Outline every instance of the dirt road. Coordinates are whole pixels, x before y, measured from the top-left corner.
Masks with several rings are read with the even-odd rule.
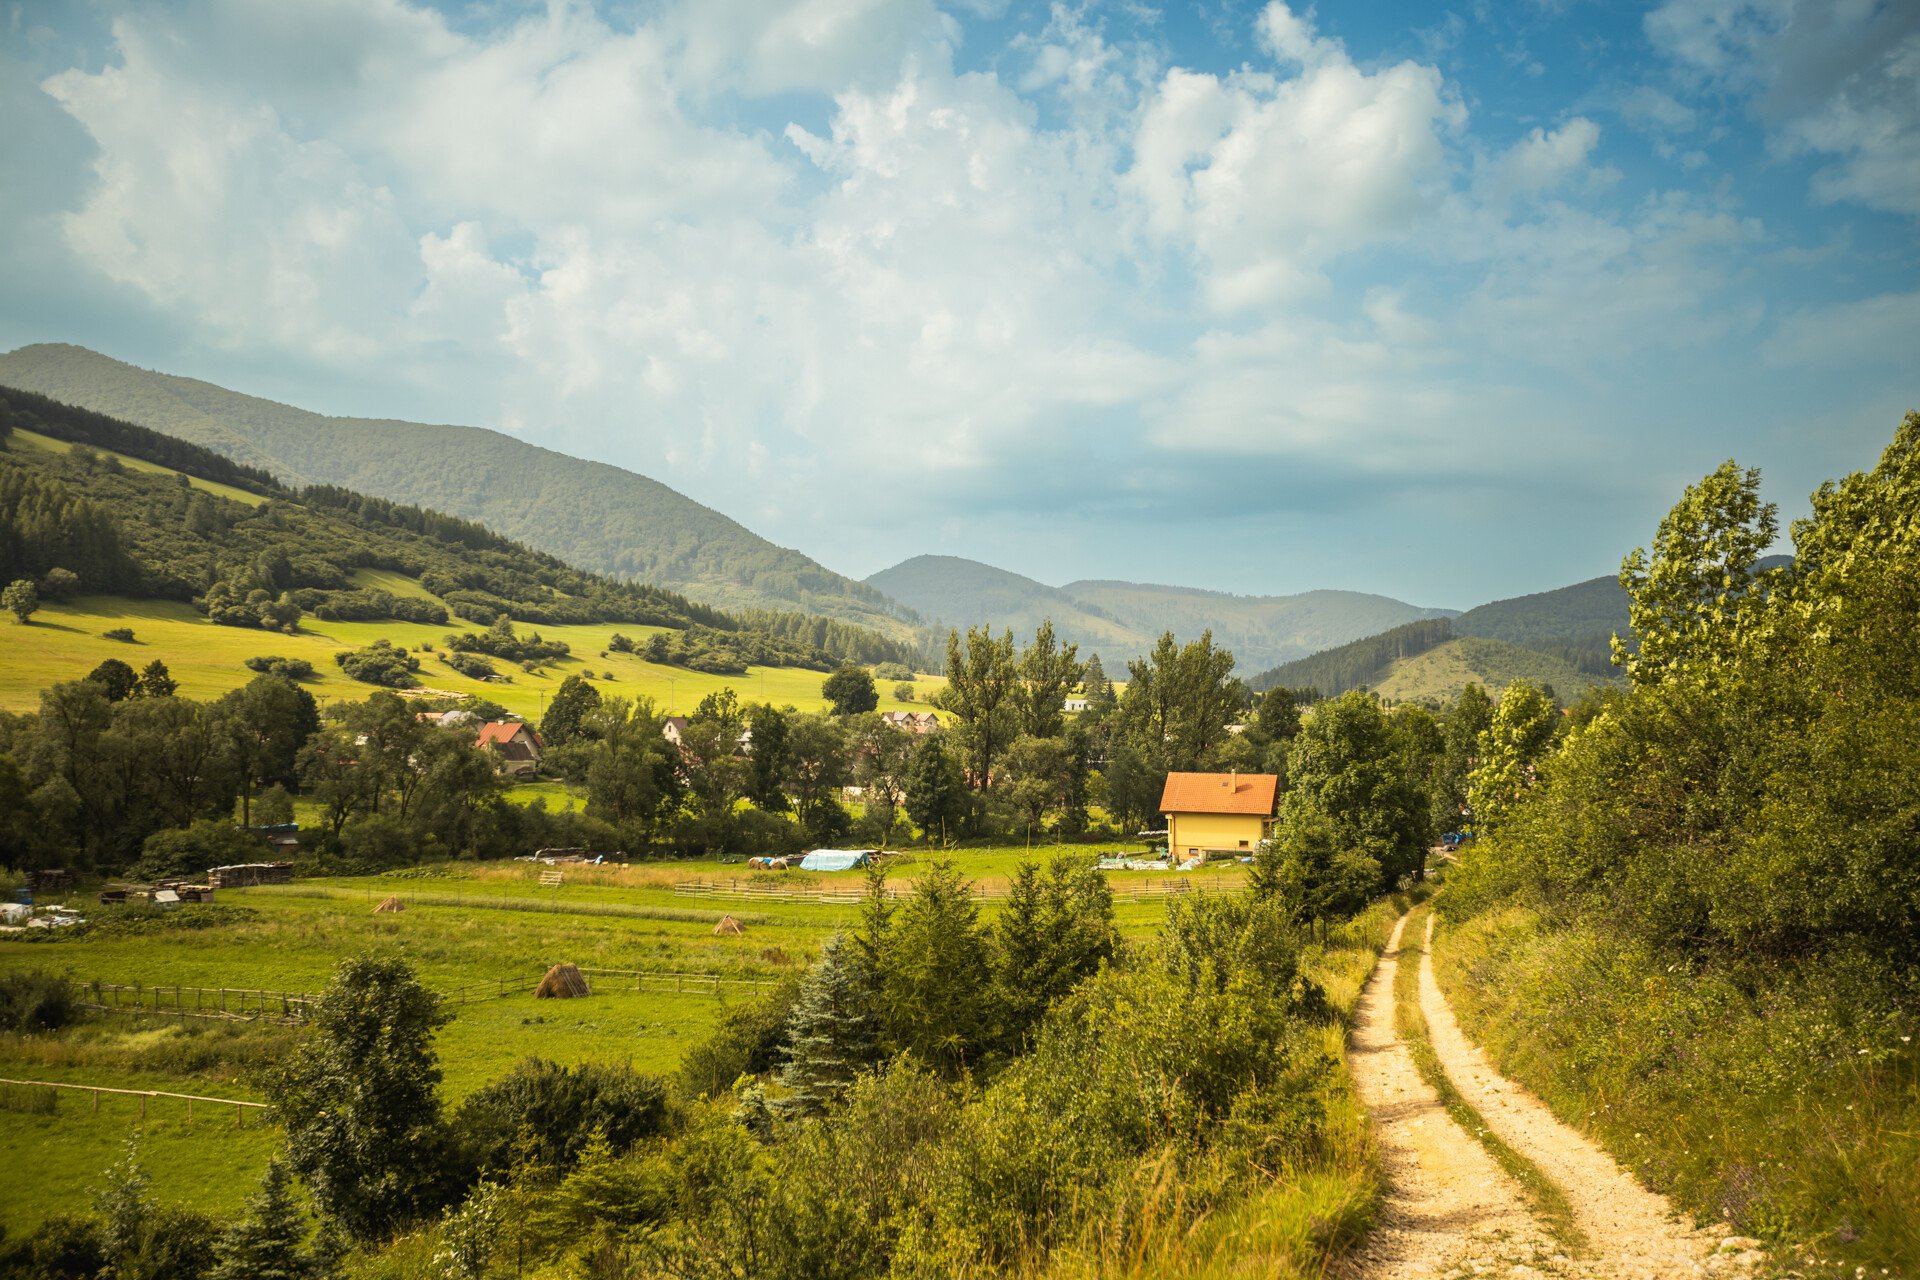
[[[1543,1103],[1496,1071],[1483,1052],[1466,1039],[1434,978],[1428,946],[1420,949],[1419,1004],[1435,1056],[1449,1081],[1493,1133],[1532,1164],[1563,1193],[1589,1246],[1584,1256],[1567,1257],[1529,1207],[1519,1187],[1449,1114],[1417,1068],[1395,1024],[1393,991],[1407,919],[1401,919],[1358,1006],[1348,1054],[1360,1097],[1373,1114],[1387,1185],[1382,1221],[1358,1261],[1358,1274],[1368,1280],[1479,1275],[1558,1275],[1609,1280],[1669,1280],[1677,1277],[1746,1276],[1761,1264],[1763,1255],[1721,1232],[1699,1231],[1678,1217],[1664,1198],[1647,1190],[1592,1141],[1560,1121]]]
[[[1553,1253],[1551,1241],[1527,1209],[1519,1189],[1479,1143],[1452,1121],[1434,1090],[1422,1078],[1395,1026],[1394,989],[1406,919],[1402,917],[1359,1001],[1349,1044],[1349,1060],[1359,1096],[1373,1116],[1387,1187],[1381,1218],[1360,1261],[1362,1275],[1387,1280],[1510,1272],[1514,1266],[1540,1267]]]

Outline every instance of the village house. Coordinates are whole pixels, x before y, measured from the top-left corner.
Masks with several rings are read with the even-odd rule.
[[[1278,776],[1269,774],[1175,773],[1168,774],[1160,808],[1167,818],[1169,854],[1179,860],[1217,854],[1248,855],[1271,834],[1277,795]]]
[[[482,725],[474,746],[495,755],[498,769],[514,778],[529,779],[537,775],[542,744],[537,732],[530,726],[521,722],[490,722]]]
[[[1063,706],[1063,711],[1067,713],[1081,713],[1090,710],[1090,699],[1082,696],[1072,696],[1064,699]]]
[[[662,724],[662,732],[664,737],[676,746],[681,744],[682,736],[690,721],[688,717],[679,715],[664,717]]]
[[[915,734],[923,735],[935,732],[940,727],[936,713],[929,711],[924,712],[906,711],[889,711],[882,714],[882,720],[892,726]]]

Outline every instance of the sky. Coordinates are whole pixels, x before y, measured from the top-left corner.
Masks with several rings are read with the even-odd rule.
[[[1613,572],[1690,483],[1729,457],[1757,467],[1789,519],[1822,480],[1871,465],[1920,394],[1920,8],[1909,0],[1395,3],[1036,4],[1012,0],[726,0],[440,4],[387,0],[0,1],[0,348],[55,340],[329,413],[476,424],[645,473],[853,577],[925,552],[972,557],[1041,579],[1124,578],[1261,594],[1340,586],[1455,608]]]

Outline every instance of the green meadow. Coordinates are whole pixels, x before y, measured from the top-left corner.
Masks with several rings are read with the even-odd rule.
[[[443,864],[370,877],[303,880],[296,884],[221,891],[217,902],[143,924],[118,923],[67,939],[0,939],[0,971],[36,969],[102,983],[319,992],[343,958],[370,953],[404,956],[428,986],[449,996],[450,1019],[437,1036],[449,1106],[530,1054],[569,1064],[592,1060],[626,1062],[643,1071],[670,1074],[728,1010],[762,991],[741,980],[772,983],[800,972],[834,931],[854,925],[856,905],[745,895],[710,897],[675,892],[675,883],[858,890],[863,873],[750,872],[740,863],[703,860],[567,871],[561,886],[542,887],[538,865],[521,863]],[[218,1213],[237,1209],[279,1141],[270,1121],[250,1110],[236,1128],[232,1108],[197,1106],[190,1122],[181,1100],[150,1099],[143,1121],[138,1098],[63,1092],[46,1114],[47,1091],[0,1085],[0,1146],[35,1158],[0,1162],[0,1228],[27,1231],[48,1214],[85,1206],[101,1175],[135,1134],[157,1194]],[[124,1009],[92,1014],[74,1027],[51,1035],[0,1034],[0,1077],[258,1100],[258,1071],[296,1048],[298,1030],[278,1023],[223,1021]],[[1117,844],[962,849],[949,854],[989,895],[1000,891],[1019,862],[1062,854],[1089,859]],[[667,980],[592,974],[594,993],[583,1001],[536,1000],[528,990],[546,968],[563,961],[595,969],[690,975],[677,993]],[[1163,896],[1130,897],[1129,888],[1171,879],[1164,873],[1116,872],[1116,917],[1129,938],[1145,937],[1165,918]],[[943,854],[912,850],[889,863],[889,879],[903,891]],[[1228,866],[1180,877],[1194,886],[1226,888],[1241,882],[1240,868]],[[463,987],[472,998],[505,979],[513,993],[450,1002]],[[743,934],[715,935],[723,913],[742,922]],[[406,906],[399,914],[373,912],[391,894]],[[68,900],[86,911],[92,894],[76,891]],[[1000,904],[989,896],[980,910],[991,921]],[[718,994],[699,988],[721,978]]]
[[[240,687],[256,675],[243,665],[248,657],[269,655],[308,660],[317,673],[307,686],[321,702],[362,700],[376,688],[344,677],[333,656],[383,638],[413,649],[425,643],[418,679],[423,687],[486,697],[533,721],[566,676],[590,673],[596,688],[605,696],[649,696],[663,713],[689,714],[707,694],[731,687],[743,701],[765,701],[809,711],[827,706],[820,692],[826,673],[802,669],[753,667],[743,675],[712,675],[646,661],[638,655],[607,650],[612,635],[619,631],[639,641],[661,628],[617,624],[521,627],[567,643],[572,652],[533,675],[512,667],[512,683],[485,682],[460,675],[437,657],[449,633],[479,629],[464,620],[438,626],[391,621],[335,623],[306,617],[295,634],[213,625],[188,604],[91,595],[63,603],[47,602],[26,626],[0,621],[0,710],[26,711],[37,707],[39,692],[53,682],[81,679],[107,658],[119,658],[138,669],[157,658],[165,663],[185,696],[204,700]],[[894,681],[879,681],[880,710],[926,709],[924,699],[945,680],[923,675],[916,682],[918,703],[902,703],[892,697]],[[426,595],[417,583],[398,574],[362,570],[360,586],[377,586],[395,594]],[[105,639],[103,631],[132,628],[135,643]]]

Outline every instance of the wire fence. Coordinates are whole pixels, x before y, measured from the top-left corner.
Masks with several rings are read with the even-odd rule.
[[[732,880],[724,882],[704,880],[676,882],[672,887],[674,893],[681,896],[834,905],[853,905],[865,899],[867,890],[854,887],[802,887],[763,882]],[[1163,877],[1109,884],[1115,899],[1136,900],[1176,896],[1196,891],[1205,886],[1191,878]],[[1010,888],[998,885],[989,886],[974,884],[971,889],[973,896],[984,901],[1005,900],[1010,894]],[[888,899],[897,900],[910,895],[911,888],[888,886],[884,891]],[[1210,877],[1216,888],[1237,887],[1238,882],[1220,883]]]
[[[756,994],[773,991],[781,985],[778,979],[727,977],[711,974],[627,970],[581,967],[581,972],[590,977],[617,978],[622,988],[630,982],[635,991],[671,989],[675,993],[720,995],[727,991],[738,991]]]
[[[147,1118],[149,1100],[165,1100],[184,1101],[187,1123],[192,1124],[195,1102],[206,1106],[234,1108],[234,1127],[243,1127],[245,1112],[249,1110],[270,1110],[269,1104],[250,1101],[156,1090],[139,1090],[96,1085],[6,1078],[0,1078],[0,1085],[13,1089],[27,1089],[31,1094],[45,1088],[50,1102],[58,1097],[60,1091],[90,1093],[93,1113],[99,1113],[102,1095],[129,1096],[139,1099],[138,1118],[143,1121]],[[57,1113],[55,1104],[36,1109],[44,1113]]]

